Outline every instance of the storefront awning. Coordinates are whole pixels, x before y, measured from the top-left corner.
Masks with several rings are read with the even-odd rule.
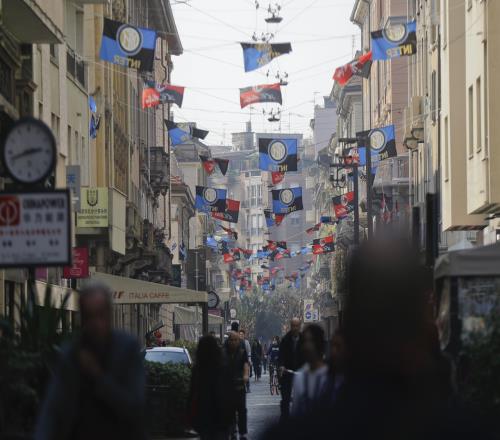
[[[124,277],[98,272],[92,272],[91,279],[106,284],[112,290],[114,304],[150,304],[154,303],[167,304],[198,304],[207,302],[207,293],[163,284],[155,283]]]
[[[64,40],[63,34],[49,17],[34,0],[8,0],[1,3],[2,23],[8,30],[19,42],[33,44],[37,43],[42,44],[62,44]]]
[[[180,306],[176,306],[174,310],[175,316],[174,323],[181,325],[196,325],[196,311],[194,307],[192,308],[184,307]],[[225,323],[223,317],[218,316],[209,314],[209,325],[217,325]],[[201,326],[202,313],[201,309],[199,309],[198,314],[199,323]]]

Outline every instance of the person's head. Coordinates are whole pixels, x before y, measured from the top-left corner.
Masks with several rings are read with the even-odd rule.
[[[80,292],[79,297],[79,305],[81,317],[81,325],[82,335],[86,341],[95,346],[100,346],[106,344],[109,340],[112,328],[112,295],[110,289],[105,285],[101,283],[92,283],[83,288]]]
[[[303,352],[306,362],[310,363],[316,363],[322,360],[324,356],[325,352],[325,336],[324,331],[318,324],[312,324],[307,326],[303,333],[303,343],[302,348]]]
[[[237,350],[241,343],[240,335],[237,332],[231,331],[228,336],[228,347],[230,352],[234,352]]]
[[[295,317],[291,319],[290,326],[290,331],[293,336],[298,336],[300,333],[301,326],[301,322],[299,318]]]
[[[280,341],[280,337],[279,336],[275,336],[273,339],[273,343],[279,345]]]
[[[219,367],[221,363],[221,358],[222,356],[220,347],[216,339],[213,336],[210,335],[201,337],[197,346],[196,357],[196,364],[199,371],[205,371],[208,369],[212,369],[215,367]]]
[[[239,330],[239,323],[235,321],[234,320],[231,324],[231,331],[233,331],[238,332]]]
[[[420,262],[417,253],[400,242],[379,242],[374,240],[362,246],[354,252],[348,265],[347,288],[346,302],[343,314],[343,329],[346,352],[346,368],[351,371],[361,371],[368,370],[381,373],[412,374],[430,367],[429,325],[431,324],[428,296],[432,280]]]
[[[246,337],[245,330],[241,329],[240,329],[239,331],[239,335],[241,340],[245,340],[245,335]]]

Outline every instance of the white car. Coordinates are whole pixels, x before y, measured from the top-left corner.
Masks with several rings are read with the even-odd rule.
[[[184,364],[190,366],[192,365],[192,361],[188,351],[186,348],[176,347],[154,347],[146,350],[145,355],[145,360],[151,362],[156,362],[165,364],[170,362],[176,364]]]

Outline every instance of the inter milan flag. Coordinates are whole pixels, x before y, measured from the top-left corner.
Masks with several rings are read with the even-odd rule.
[[[335,250],[334,243],[334,236],[332,235],[333,236],[329,236],[318,239],[313,240],[313,254],[318,255],[316,254],[320,254],[332,252]]]
[[[100,51],[100,59],[126,67],[134,68],[140,71],[153,71],[155,44],[156,46],[156,32],[149,29],[140,28],[124,23],[104,18],[104,23],[102,39]]]
[[[334,209],[337,219],[342,219],[348,216],[354,209],[354,192],[352,191],[347,193],[340,196],[333,197],[332,200],[334,205]]]
[[[387,126],[366,131],[355,133],[358,141],[359,161],[360,165],[366,164],[366,144],[369,140],[370,143],[372,159],[372,163],[374,163],[389,158],[397,156],[395,137],[395,130],[394,125]]]
[[[243,51],[245,72],[252,71],[270,63],[275,58],[291,52],[292,48],[290,43],[275,43],[271,44],[267,43],[241,43]]]
[[[142,109],[146,108],[155,107],[161,104],[168,103],[174,103],[181,107],[182,105],[185,88],[168,84],[157,84],[153,81],[146,81],[142,93]]]
[[[264,171],[279,172],[283,173],[293,171],[297,171],[297,139],[264,138],[259,138],[259,168]]]
[[[327,216],[321,216],[320,221],[321,223],[326,224],[332,224],[337,223],[337,221],[335,217]]]
[[[167,128],[172,145],[174,146],[188,142],[193,137],[203,139],[207,136],[209,132],[205,130],[203,130],[188,126],[187,131],[181,128],[174,122],[169,120],[164,120],[165,124]]]
[[[274,84],[270,84],[253,86],[240,89],[240,105],[242,109],[247,106],[252,104],[259,103],[267,103],[272,102],[282,104],[282,100],[281,87],[279,82]]]
[[[215,160],[211,159],[207,156],[203,155],[199,155],[199,157],[202,163],[202,165],[207,174],[210,175],[214,172],[216,165]]]
[[[232,223],[238,223],[239,216],[240,202],[235,200],[227,199],[226,202],[226,207],[224,212],[211,212],[212,217],[221,220],[226,221]]]
[[[295,187],[293,188],[276,190],[272,190],[273,210],[274,214],[288,214],[296,211],[303,210],[302,191],[302,187]]]
[[[213,159],[219,167],[220,170],[223,175],[225,176],[227,172],[229,163],[229,160],[225,159],[215,158]]]
[[[311,233],[319,230],[321,226],[321,223],[318,223],[313,226],[307,229],[306,228],[306,233],[310,234]]]
[[[271,171],[272,184],[275,185],[276,185],[280,183],[284,180],[285,174],[284,172],[277,171],[273,171],[272,173]]]
[[[365,78],[369,78],[371,69],[372,61],[372,51],[362,55],[358,59],[354,60],[347,64],[337,68],[334,73],[333,78],[341,87],[345,86],[353,76],[359,76]]]
[[[223,189],[219,189],[200,186],[196,186],[195,208],[200,211],[205,212],[224,212],[226,207],[226,198],[227,190]]]
[[[412,21],[405,23],[392,23],[385,28],[371,33],[372,56],[373,60],[386,60],[403,56],[410,56],[416,54],[417,50],[416,27],[416,21]]]

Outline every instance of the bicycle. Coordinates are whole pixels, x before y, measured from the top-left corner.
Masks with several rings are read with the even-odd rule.
[[[269,378],[270,391],[271,395],[275,395],[273,394],[279,395],[280,391],[279,377],[278,368],[276,365],[270,363],[269,368],[269,374],[270,380]]]

